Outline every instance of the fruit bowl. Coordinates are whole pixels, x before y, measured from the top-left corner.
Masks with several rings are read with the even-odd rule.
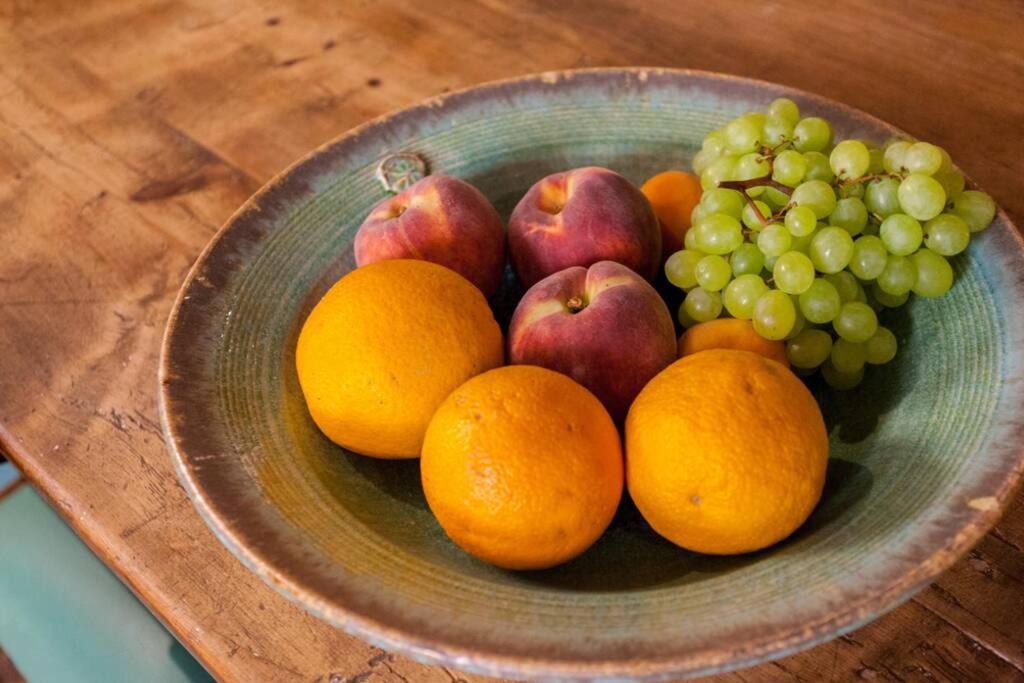
[[[321,618],[378,645],[423,661],[496,676],[557,679],[661,679],[735,669],[803,649],[853,629],[905,601],[968,550],[995,522],[1021,474],[1024,416],[1024,243],[1004,213],[954,261],[958,281],[941,300],[915,299],[892,324],[904,343],[896,359],[849,393],[814,387],[829,426],[831,455],[824,497],[808,522],[791,538],[765,551],[737,557],[704,556],[680,550],[652,532],[627,500],[598,544],[569,564],[545,571],[508,572],[474,560],[448,541],[425,504],[416,461],[378,461],[347,452],[322,437],[306,411],[294,368],[296,336],[308,312],[335,280],[354,267],[353,237],[372,206],[386,195],[374,174],[383,156],[398,152],[419,155],[433,172],[463,177],[485,193],[506,220],[517,200],[538,178],[568,168],[595,165],[611,168],[638,182],[664,168],[687,168],[705,133],[740,113],[787,95],[806,112],[827,116],[845,136],[883,140],[898,131],[877,119],[829,100],[762,82],[689,70],[613,69],[550,73],[466,89],[378,119],[320,148],[270,182],[237,212],[204,251],[184,284],[168,325],[161,361],[161,412],[167,443],[182,482],[213,532],[243,563],[273,587]],[[509,276],[492,304],[505,322],[521,292]]]

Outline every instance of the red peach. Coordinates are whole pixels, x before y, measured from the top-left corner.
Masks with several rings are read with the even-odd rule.
[[[601,261],[589,267],[571,267],[546,277],[528,290],[513,314],[508,337],[509,363],[537,365],[560,372],[574,379],[597,396],[616,420],[624,418],[632,401],[648,381],[677,358],[674,325],[667,306],[651,284],[625,266],[609,261]]]
[[[661,258],[661,233],[659,223],[647,198],[625,178],[610,170],[598,167],[585,167],[547,176],[533,185],[512,212],[509,223],[509,247],[512,264],[521,282],[528,287],[551,274],[572,266],[589,266],[599,261],[608,260],[623,264],[649,280],[655,278]]]
[[[356,265],[361,266],[388,259],[414,259],[430,261],[454,270],[474,284],[488,297],[494,294],[501,282],[505,263],[505,231],[499,215],[491,203],[473,186],[457,178],[431,174],[397,194],[381,201],[373,208],[359,229],[354,242]]]

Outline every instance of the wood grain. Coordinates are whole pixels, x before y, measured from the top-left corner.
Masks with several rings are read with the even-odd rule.
[[[155,367],[164,320],[184,273],[214,231],[252,191],[303,153],[360,122],[438,92],[526,72],[582,66],[637,64],[702,68],[759,77],[807,89],[852,104],[946,147],[965,170],[996,197],[1017,224],[1024,224],[1024,137],[1023,5],[997,2],[838,3],[654,2],[431,2],[265,3],[253,1],[0,2],[0,437],[0,444],[88,543],[220,679],[236,681],[453,681],[476,678],[399,659],[336,631],[291,606],[245,571],[209,534],[172,475],[155,418]],[[1024,506],[1019,502],[969,556],[908,604],[849,636],[777,662],[720,677],[724,680],[1023,680],[1024,662]]]

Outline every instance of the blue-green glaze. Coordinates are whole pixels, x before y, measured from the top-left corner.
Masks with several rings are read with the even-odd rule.
[[[456,175],[480,187],[505,217],[532,182],[549,173],[583,165],[607,165],[637,182],[662,169],[687,166],[705,133],[731,116],[787,94],[806,112],[827,116],[844,136],[884,139],[896,131],[876,119],[828,100],[761,82],[690,71],[611,69],[548,74],[468,89],[374,121],[324,146],[274,180],[236,214],[203,254],[185,283],[168,327],[161,366],[162,414],[168,443],[183,483],[214,532],[253,571],[308,610],[376,644],[421,660],[493,675],[553,679],[666,679],[738,668],[803,649],[853,629],[902,602],[963,554],[994,523],[1021,473],[1024,429],[1024,248],[1004,214],[956,260],[957,284],[941,300],[918,300],[891,320],[903,347],[893,364],[869,370],[864,386],[845,395],[817,390],[831,433],[831,462],[824,500],[807,524],[786,542],[764,552],[733,558],[704,557],[682,551],[652,534],[629,503],[596,546],[568,565],[544,572],[510,573],[470,559],[447,540],[424,504],[415,461],[382,462],[347,453],[320,436],[305,411],[293,367],[294,340],[308,310],[336,279],[352,268],[354,231],[384,191],[373,176],[378,161],[389,152],[412,152],[426,159],[432,172]],[[515,291],[499,295],[495,307],[506,310]]]

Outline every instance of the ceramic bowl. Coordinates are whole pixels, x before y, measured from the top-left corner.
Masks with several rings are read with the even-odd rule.
[[[831,433],[831,458],[824,498],[808,522],[790,539],[763,552],[737,557],[710,557],[685,552],[656,536],[627,502],[601,541],[579,558],[554,570],[514,573],[477,562],[449,542],[425,505],[416,461],[381,461],[345,452],[318,433],[305,408],[293,366],[296,336],[308,311],[332,283],[353,267],[352,237],[371,206],[385,195],[374,171],[388,153],[409,152],[426,159],[431,171],[459,176],[482,189],[505,217],[531,184],[549,173],[584,165],[607,166],[638,182],[665,168],[687,168],[705,133],[743,111],[764,107],[776,96],[792,97],[805,113],[827,116],[843,136],[883,140],[898,131],[877,119],[829,100],[763,82],[693,71],[614,69],[551,73],[485,85],[434,99],[366,124],[321,147],[269,183],[238,211],[207,247],[187,278],[168,324],[161,364],[162,418],[169,448],[182,482],[216,536],[254,573],[309,611],[380,646],[419,660],[497,676],[556,679],[655,679],[718,672],[789,654],[851,630],[906,600],[969,549],[996,521],[1021,472],[1024,425],[1024,263],[1021,238],[1003,213],[954,263],[958,279],[950,294],[938,300],[917,299],[889,319],[902,344],[891,365],[870,369],[860,389],[840,394],[816,387]],[[505,315],[519,293],[509,285],[494,306]]]

